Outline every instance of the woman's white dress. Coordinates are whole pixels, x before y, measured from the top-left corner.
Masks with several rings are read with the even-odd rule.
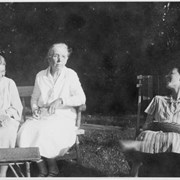
[[[76,137],[76,131],[77,127],[75,125],[76,116],[76,112],[73,106],[78,106],[85,103],[86,98],[78,77],[75,71],[69,68],[64,67],[60,75],[54,83],[54,81],[50,73],[50,68],[48,68],[39,72],[36,77],[34,89],[32,96],[31,103],[32,110],[39,107],[41,112],[40,117],[36,119],[32,117],[27,120],[22,126],[19,131],[17,141],[17,145],[20,147],[39,147],[41,157],[53,158],[59,155],[62,156],[66,151],[70,147],[75,143]],[[61,97],[63,100],[63,105],[56,109],[55,113],[50,115],[47,110],[48,105],[55,100]]]
[[[21,119],[22,111],[23,108],[21,102],[17,88],[15,83],[12,79],[5,77],[3,77],[0,81],[0,148],[7,148],[11,147],[11,148],[15,147],[16,137],[17,137],[17,133]]]

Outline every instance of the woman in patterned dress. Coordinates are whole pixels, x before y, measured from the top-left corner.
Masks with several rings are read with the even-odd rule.
[[[5,77],[6,67],[6,63],[4,57],[0,56],[0,148],[14,148],[15,146],[16,139],[17,135],[17,133],[21,119],[22,111],[22,106],[18,91],[15,83],[12,79]],[[7,170],[8,166],[6,165],[4,166],[0,166],[0,177],[5,177],[6,175]]]
[[[31,106],[33,114],[33,117],[29,119],[24,123],[20,129],[18,134],[17,143],[19,147],[39,147],[41,157],[43,158],[37,163],[40,172],[39,177],[51,177],[58,176],[59,171],[56,162],[55,158],[58,156],[63,156],[71,146],[75,143],[77,126],[75,126],[76,112],[73,106],[78,106],[84,104],[86,99],[85,95],[78,77],[76,72],[71,69],[66,67],[67,60],[70,54],[69,50],[66,44],[62,43],[54,44],[49,50],[47,54],[47,59],[49,63],[49,67],[46,69],[39,72],[36,77],[34,89],[31,100]]]
[[[155,96],[145,111],[147,114],[147,118],[142,132],[138,136],[136,141],[120,141],[121,148],[124,152],[128,152],[132,150],[137,151],[148,153],[154,153],[169,152],[180,153],[180,68],[174,66],[166,76],[166,86],[171,92],[171,96]]]

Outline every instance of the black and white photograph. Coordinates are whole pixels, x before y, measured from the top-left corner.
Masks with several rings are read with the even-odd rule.
[[[180,2],[176,1],[0,1],[0,177],[55,178],[94,178],[119,177],[123,178],[138,177],[180,177]]]

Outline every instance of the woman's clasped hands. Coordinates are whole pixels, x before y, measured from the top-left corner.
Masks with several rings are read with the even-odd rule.
[[[62,98],[59,98],[55,100],[49,104],[44,107],[47,108],[48,114],[50,115],[55,113],[56,109],[61,107],[63,105],[63,101]],[[41,111],[39,107],[38,109],[36,109],[31,113],[33,114],[33,118],[38,119],[40,118]]]
[[[59,98],[55,100],[51,103],[50,104],[48,110],[49,114],[54,114],[56,109],[62,106],[63,105],[63,101],[62,98]]]

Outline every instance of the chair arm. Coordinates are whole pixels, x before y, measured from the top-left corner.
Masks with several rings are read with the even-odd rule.
[[[83,104],[79,106],[77,106],[75,107],[77,114],[76,125],[79,129],[80,128],[81,122],[81,112],[86,110],[86,106],[87,105]]]
[[[80,112],[87,110],[86,109],[86,105],[84,104],[81,105],[76,107],[77,111]]]
[[[85,130],[83,129],[77,129],[76,131],[76,135],[80,135],[85,134]]]

